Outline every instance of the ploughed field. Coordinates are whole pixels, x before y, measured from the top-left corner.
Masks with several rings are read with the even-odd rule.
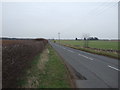
[[[19,78],[22,74],[23,71],[24,73],[25,68],[29,67],[29,62],[30,64],[32,60],[33,60],[35,56],[42,52],[42,51],[45,47],[48,41],[44,39],[38,39],[34,40],[2,40],[2,87],[5,88],[10,88],[15,87],[13,88],[17,87],[16,83],[18,76]]]

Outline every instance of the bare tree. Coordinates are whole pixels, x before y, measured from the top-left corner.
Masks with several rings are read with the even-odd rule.
[[[90,35],[89,33],[85,33],[84,35],[83,33],[84,43],[84,47],[87,47],[85,48],[89,47],[89,46],[88,42],[89,43],[88,39]]]
[[[76,37],[75,40],[78,40]]]

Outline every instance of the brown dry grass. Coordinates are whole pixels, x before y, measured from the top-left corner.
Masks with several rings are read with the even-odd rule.
[[[48,56],[49,50],[47,49],[45,49],[41,56],[41,61],[40,59],[38,64],[39,65],[37,65],[41,72],[42,71],[43,73],[45,66],[45,64],[48,60]]]
[[[2,45],[2,40],[0,40],[0,45]]]
[[[32,75],[33,71],[32,73],[32,70],[28,70],[27,73],[28,74],[32,74],[30,75],[32,76],[27,76],[27,85],[25,85],[21,88],[38,88],[39,85],[39,81],[38,77],[37,77],[34,75]],[[45,70],[45,64],[48,60],[48,53],[49,53],[48,49],[45,49],[40,56],[39,60],[38,61],[37,66],[39,70],[39,72],[44,73],[45,73],[44,68]],[[34,81],[34,82],[33,83],[33,81]]]

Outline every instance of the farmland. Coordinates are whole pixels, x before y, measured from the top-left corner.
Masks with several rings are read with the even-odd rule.
[[[106,56],[115,58],[119,58],[119,54],[118,56],[120,48],[118,46],[120,43],[120,42],[116,41],[112,41],[106,40],[107,41],[103,40],[105,41],[101,40],[96,40],[98,41],[90,40],[88,42],[88,47],[84,47],[85,41],[83,40],[60,40],[60,43],[59,40],[57,40],[53,42],[59,43],[66,46],[76,49],[92,53]]]
[[[118,44],[120,44],[120,42],[114,41],[103,41],[100,40],[96,41],[88,41],[88,43],[89,47],[94,48],[108,49],[118,50]],[[84,46],[84,42],[82,39],[81,41],[75,40],[61,40],[60,42],[63,44],[65,44],[77,46],[83,47]]]
[[[21,76],[22,74],[23,71],[24,73],[25,68],[29,67],[29,65],[36,55],[37,55],[42,52],[42,51],[45,47],[47,43],[47,40],[43,39],[39,39],[41,40],[2,40],[2,87],[5,88],[14,88],[12,87],[16,88],[17,87],[16,84],[17,78]]]

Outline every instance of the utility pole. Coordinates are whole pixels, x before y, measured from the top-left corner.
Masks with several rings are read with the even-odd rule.
[[[58,34],[59,43],[60,45],[60,31]]]

